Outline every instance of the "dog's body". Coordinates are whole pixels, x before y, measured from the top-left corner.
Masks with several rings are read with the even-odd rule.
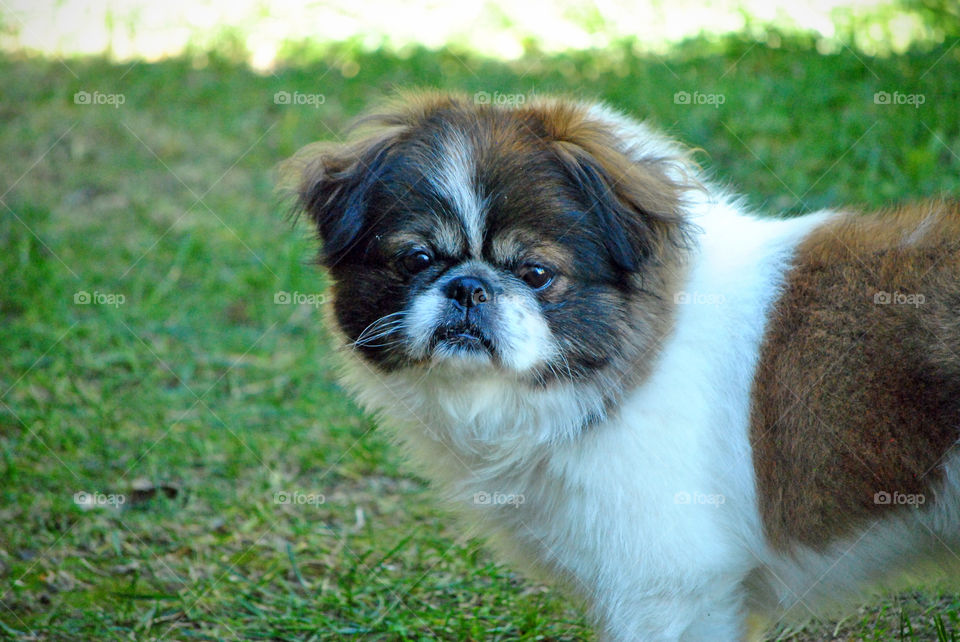
[[[730,195],[705,183],[679,147],[660,135],[601,107],[547,99],[519,109],[478,107],[457,98],[427,95],[377,118],[378,130],[352,147],[323,147],[304,171],[300,200],[319,227],[335,290],[330,322],[347,355],[344,382],[399,437],[413,459],[513,562],[583,598],[604,634],[615,640],[735,640],[745,637],[747,616],[804,618],[817,608],[927,561],[945,565],[960,540],[960,463],[952,449],[960,424],[960,208],[941,202],[877,217],[825,211],[787,220],[757,219]]]

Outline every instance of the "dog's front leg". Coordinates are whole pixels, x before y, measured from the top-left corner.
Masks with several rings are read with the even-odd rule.
[[[641,597],[624,596],[613,600],[604,607],[604,612],[599,614],[600,624],[598,631],[603,642],[745,642],[759,639],[756,632],[748,632],[745,612],[738,590],[731,590],[719,594],[706,590],[685,592],[679,588],[675,591]]]

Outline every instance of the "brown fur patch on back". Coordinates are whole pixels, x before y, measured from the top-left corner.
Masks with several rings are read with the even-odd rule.
[[[942,474],[939,465],[960,434],[960,204],[937,202],[912,206],[879,215],[842,214],[814,231],[797,249],[793,269],[787,274],[784,290],[771,313],[754,383],[751,434],[759,504],[767,538],[781,550],[797,543],[819,548],[833,539],[850,534],[892,510],[905,510],[909,495],[929,506],[934,499],[931,489]]]

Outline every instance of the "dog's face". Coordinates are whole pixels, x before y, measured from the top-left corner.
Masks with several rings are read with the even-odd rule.
[[[385,372],[427,368],[451,368],[464,377],[475,371],[500,371],[521,384],[544,386],[558,380],[596,380],[601,373],[623,373],[636,365],[668,320],[673,297],[667,291],[685,233],[679,188],[668,167],[676,159],[624,149],[612,126],[578,104],[560,101],[538,102],[522,108],[479,106],[460,98],[420,96],[365,120],[373,132],[357,142],[309,150],[300,188],[300,204],[316,224],[323,244],[322,260],[333,278],[333,315],[342,336],[372,368]]]

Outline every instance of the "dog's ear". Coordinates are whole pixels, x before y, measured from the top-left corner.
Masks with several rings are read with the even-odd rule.
[[[670,246],[684,246],[689,242],[690,226],[684,211],[683,192],[688,187],[678,176],[687,162],[683,157],[665,156],[635,157],[620,149],[622,144],[603,124],[585,121],[554,142],[558,155],[567,174],[582,193],[585,205],[600,221],[605,230],[603,241],[615,265],[626,272],[638,272],[647,261],[661,257]]]
[[[355,142],[339,144],[319,143],[304,149],[298,155],[299,182],[296,189],[298,198],[297,207],[308,215],[315,226],[322,242],[321,261],[329,267],[343,259],[357,246],[368,219],[368,205],[371,188],[382,175],[392,146],[396,138],[392,135],[376,135]]]
[[[292,181],[297,197],[297,210],[305,212],[315,224],[322,242],[321,261],[329,267],[343,259],[359,246],[363,232],[371,225],[368,209],[372,188],[390,166],[396,148],[406,135],[436,110],[452,104],[453,99],[445,94],[434,92],[400,93],[391,100],[353,122],[348,130],[360,136],[347,143],[316,143],[301,150],[282,169],[284,179]]]

